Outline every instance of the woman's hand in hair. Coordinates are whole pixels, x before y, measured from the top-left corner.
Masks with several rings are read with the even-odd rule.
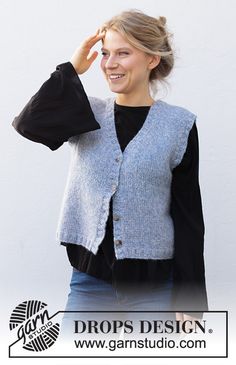
[[[105,36],[105,31],[101,32],[100,33],[100,29],[98,29],[95,35],[93,35],[87,38],[75,51],[70,60],[77,73],[78,74],[82,74],[87,71],[98,55],[98,51],[95,51],[90,54],[90,51],[93,46],[100,40]]]

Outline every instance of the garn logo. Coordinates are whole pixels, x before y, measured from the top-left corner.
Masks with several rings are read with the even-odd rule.
[[[48,305],[40,301],[34,300],[28,300],[30,301],[25,301],[18,305],[13,311],[11,315],[9,324],[10,330],[17,328],[17,332],[18,340],[23,340],[23,348],[27,350],[37,352],[46,350],[54,344],[58,338],[60,326],[59,323],[53,323],[49,316],[48,311],[44,308]]]

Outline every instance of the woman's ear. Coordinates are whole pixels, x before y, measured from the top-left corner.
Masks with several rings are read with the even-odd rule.
[[[149,56],[151,57],[149,62],[148,67],[151,71],[153,69],[160,63],[161,57],[162,56],[156,55],[152,55],[154,56]]]

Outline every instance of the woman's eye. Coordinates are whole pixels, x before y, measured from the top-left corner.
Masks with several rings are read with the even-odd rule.
[[[118,55],[123,55],[121,54],[127,55],[130,53],[123,51],[118,53],[120,54]],[[105,52],[102,52],[101,55],[105,56],[109,55]]]

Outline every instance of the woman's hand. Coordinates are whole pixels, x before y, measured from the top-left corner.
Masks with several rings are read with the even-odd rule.
[[[100,33],[100,29],[98,29],[95,35],[88,37],[75,51],[70,60],[70,61],[78,74],[82,74],[88,70],[88,69],[97,57],[99,52],[95,51],[90,55],[89,55],[91,48],[100,40],[105,36],[105,31],[101,32]]]

